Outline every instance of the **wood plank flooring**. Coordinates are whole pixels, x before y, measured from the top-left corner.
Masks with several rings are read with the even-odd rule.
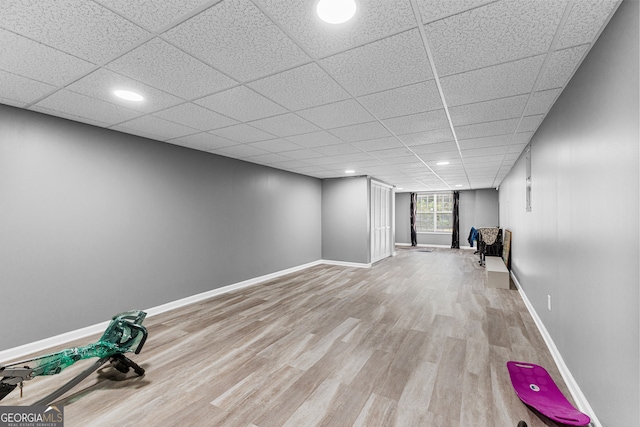
[[[331,266],[319,266],[146,319],[149,338],[141,354],[130,357],[147,370],[144,377],[120,373],[108,366],[88,378],[56,403],[64,406],[66,426],[136,426],[140,425],[269,427],[296,426],[515,426],[522,419],[531,427],[555,424],[540,418],[519,401],[510,384],[505,363],[511,359],[544,365],[568,397],[569,393],[545,345],[517,290],[488,289],[484,282],[484,271],[471,251],[442,249],[427,252],[417,249],[398,249],[398,254],[365,269]],[[57,376],[41,377],[25,383],[23,399],[16,390],[0,403],[4,405],[28,405],[54,390],[94,362],[90,360],[77,363]],[[92,342],[91,338],[63,346],[64,348]]]

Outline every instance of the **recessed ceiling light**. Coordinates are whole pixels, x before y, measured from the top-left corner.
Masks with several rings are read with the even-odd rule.
[[[134,101],[138,102],[144,100],[144,98],[140,94],[133,92],[125,90],[115,90],[114,93],[117,97],[130,101]]]
[[[454,186],[456,187],[461,187],[464,185],[458,184],[456,185]]]
[[[319,17],[324,21],[331,24],[341,24],[351,19],[354,15],[356,11],[356,4],[355,0],[319,0],[316,7],[316,11]]]
[[[345,170],[346,175],[347,174],[352,174],[356,172],[353,170]]]
[[[439,166],[447,165],[451,163],[448,161],[442,161],[435,163]]]

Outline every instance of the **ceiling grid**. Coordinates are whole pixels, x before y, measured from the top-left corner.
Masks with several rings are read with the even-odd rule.
[[[347,169],[388,182],[406,191],[490,188],[499,186],[616,10],[620,0],[358,0],[353,20],[337,25],[322,23],[314,13],[315,0],[63,0],[52,2],[6,0],[0,20],[0,103],[198,150],[319,178],[343,177]],[[113,97],[114,89],[136,90],[146,99],[138,104]]]

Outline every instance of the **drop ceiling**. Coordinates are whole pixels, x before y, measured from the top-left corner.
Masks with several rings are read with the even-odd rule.
[[[314,14],[315,0],[59,0],[55,1],[3,0],[0,18],[0,103],[207,152],[319,178],[343,177],[349,168],[359,175],[370,175],[408,191],[475,189],[499,186],[619,5],[620,0],[359,0],[356,16],[346,24],[332,25],[321,22]],[[135,90],[146,98],[141,104],[119,99],[112,94],[115,89]]]

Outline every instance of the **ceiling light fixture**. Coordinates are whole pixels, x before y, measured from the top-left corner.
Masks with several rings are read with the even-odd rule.
[[[357,8],[355,0],[319,0],[316,7],[316,11],[319,17],[324,21],[331,24],[340,24],[348,21],[354,16]]]
[[[462,187],[462,185],[461,184],[457,184],[457,185],[454,186],[456,187]]]
[[[114,93],[117,97],[130,101],[132,101],[139,102],[144,100],[143,96],[137,93],[131,91],[123,90],[115,90]]]
[[[345,170],[345,173],[348,174],[353,174],[356,172],[353,170]]]
[[[435,163],[439,166],[448,165],[451,163],[447,161],[442,161]]]

